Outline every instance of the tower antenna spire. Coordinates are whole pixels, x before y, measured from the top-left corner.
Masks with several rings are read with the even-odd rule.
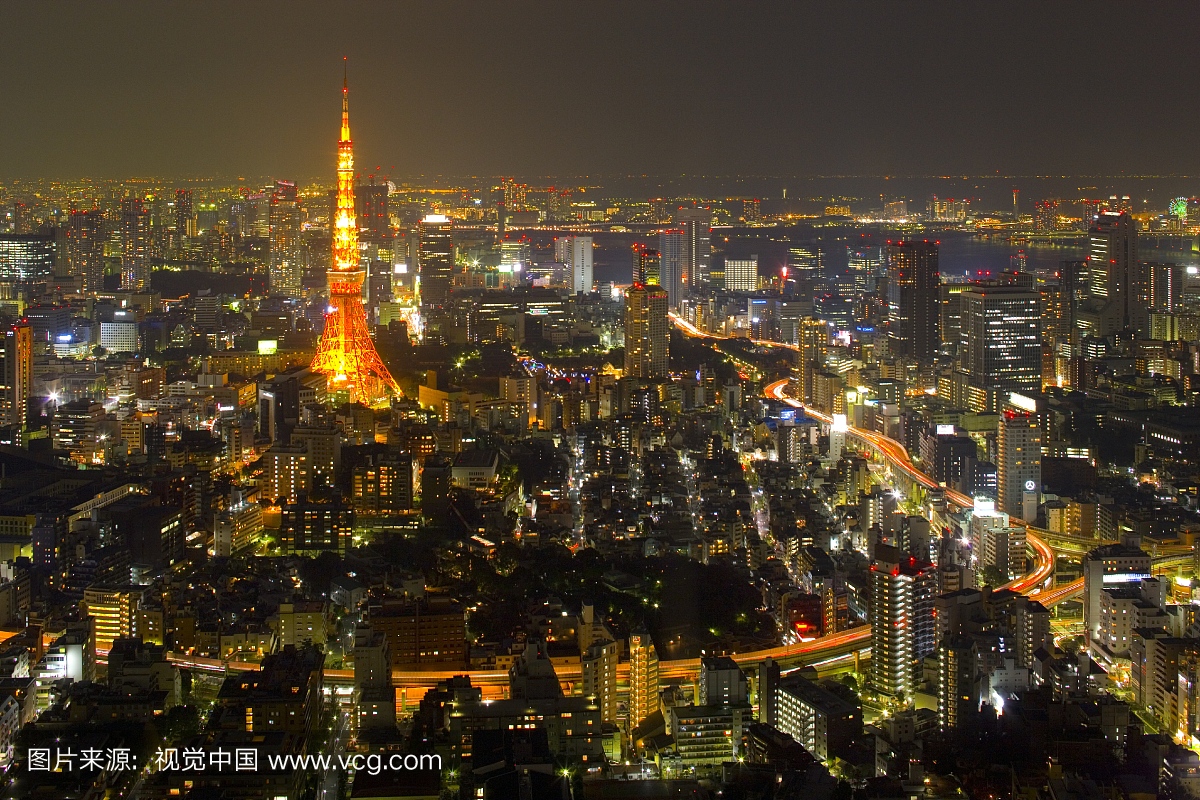
[[[343,56],[344,68],[343,94],[342,101],[342,120],[341,137],[342,141],[350,141],[348,105],[348,58]]]
[[[324,329],[310,368],[327,376],[329,393],[342,393],[347,401],[374,406],[385,400],[388,393],[401,396],[400,388],[381,359],[369,334],[362,296],[365,274],[360,264],[355,198],[353,146],[350,136],[348,112],[348,59],[344,57],[344,72],[341,139],[338,143],[337,184],[335,199],[331,267],[328,273],[330,299]]]

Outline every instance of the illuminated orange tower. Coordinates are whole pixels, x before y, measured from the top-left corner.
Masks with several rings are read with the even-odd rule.
[[[360,265],[355,207],[353,149],[350,135],[348,109],[348,82],[344,76],[341,134],[338,149],[336,203],[333,226],[332,267],[328,273],[330,302],[325,318],[325,327],[311,366],[312,370],[327,375],[329,393],[346,393],[350,402],[377,405],[389,392],[399,395],[400,389],[381,359],[368,332],[365,311],[362,300],[362,287],[365,275]]]

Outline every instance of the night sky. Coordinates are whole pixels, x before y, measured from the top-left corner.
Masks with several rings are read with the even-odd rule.
[[[395,176],[677,174],[823,175],[1200,173],[1200,148],[1193,143],[1200,118],[1200,4],[1111,2],[800,3],[616,2],[179,2],[42,2],[7,0],[0,7],[0,177],[233,176],[328,177],[332,174],[343,54],[350,58],[352,123],[360,170]]]

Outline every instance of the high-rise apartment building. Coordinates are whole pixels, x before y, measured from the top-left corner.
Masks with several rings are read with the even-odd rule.
[[[150,260],[152,248],[151,216],[142,198],[127,198],[122,202],[121,225],[122,259],[121,264],[121,290],[140,292],[150,288]]]
[[[356,467],[353,473],[352,496],[355,509],[360,515],[375,516],[392,516],[411,510],[412,504],[415,471],[413,457],[407,451],[396,454],[368,458],[367,462]]]
[[[264,478],[265,482],[264,489],[265,496],[271,500],[281,499],[285,502],[289,500],[295,500],[300,494],[311,491],[312,484],[308,448],[302,445],[292,446],[274,445],[263,454]]]
[[[968,374],[970,385],[992,399],[985,411],[998,412],[1000,403],[1012,392],[1039,392],[1042,386],[1042,350],[1040,296],[1038,291],[1011,285],[968,285],[959,296],[961,312],[961,342],[958,349],[960,369]]]
[[[923,659],[934,651],[935,639],[933,604],[937,591],[936,573],[932,565],[889,545],[876,544],[875,559],[870,571],[871,591],[870,613],[872,652],[870,678],[876,691],[889,695],[910,697],[917,684]]]
[[[724,270],[724,288],[729,291],[737,291],[750,292],[758,290],[758,255],[752,255],[747,258],[726,258]]]
[[[425,308],[440,308],[446,304],[450,291],[454,262],[454,250],[451,220],[443,214],[429,214],[421,222],[419,228],[419,272],[421,305]]]
[[[103,290],[105,229],[103,213],[99,208],[82,211],[73,211],[69,218],[67,232],[67,252],[68,274],[81,277],[83,292],[95,292]]]
[[[269,276],[272,293],[289,297],[300,297],[303,274],[300,209],[295,183],[277,180],[271,196],[268,212],[269,226]]]
[[[629,728],[634,728],[654,713],[660,710],[659,689],[659,661],[652,638],[643,627],[631,633],[629,640]]]
[[[1184,266],[1172,263],[1148,263],[1142,266],[1147,283],[1148,307],[1154,310],[1171,313],[1179,310],[1185,276]]]
[[[669,359],[669,338],[668,299],[666,291],[658,286],[636,284],[627,291],[625,299],[625,353],[624,372],[626,376],[647,379],[663,378],[667,374]]]
[[[925,241],[902,241],[887,245],[887,331],[890,353],[921,361],[931,360],[939,349],[939,294],[940,276],[937,243]]]
[[[1027,492],[1036,497],[1041,492],[1041,450],[1042,440],[1040,423],[1034,414],[1008,410],[1001,415],[997,439],[998,449],[998,497],[1000,509],[1011,516],[1021,519],[1027,519],[1025,501]]]
[[[687,282],[685,291],[690,291],[694,287],[698,289],[706,289],[711,287],[709,276],[709,267],[711,255],[711,234],[712,212],[706,208],[682,209],[674,214],[675,223],[682,227],[687,251]]]
[[[391,657],[388,637],[384,632],[375,630],[367,623],[355,625],[353,654],[354,672],[354,704],[357,710],[357,731],[364,732],[376,727],[385,730],[394,729],[396,722],[396,691],[392,681]]]
[[[576,294],[591,292],[594,283],[593,260],[593,237],[577,236],[566,238],[564,247],[565,262],[569,269],[569,281],[572,293]]]
[[[669,229],[659,234],[659,252],[661,256],[661,284],[668,294],[669,306],[673,309],[678,308],[679,302],[686,297],[690,280],[687,231],[680,229]]]

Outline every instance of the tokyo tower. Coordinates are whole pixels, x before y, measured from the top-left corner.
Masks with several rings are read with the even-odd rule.
[[[336,203],[333,227],[332,266],[328,274],[330,301],[325,318],[325,326],[310,368],[327,376],[329,394],[345,394],[349,402],[373,406],[385,400],[388,392],[400,396],[400,388],[382,361],[368,332],[362,293],[364,272],[360,265],[355,205],[353,153],[348,114],[348,83],[344,75],[341,133],[338,148]]]

